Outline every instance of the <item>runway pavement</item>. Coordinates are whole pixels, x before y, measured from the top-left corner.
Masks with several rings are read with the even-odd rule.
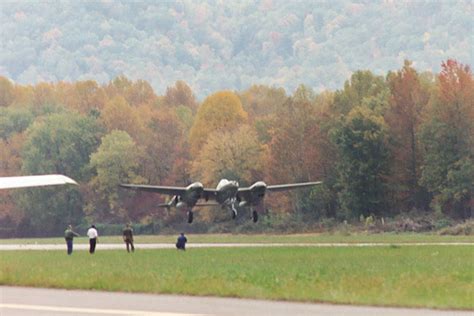
[[[427,316],[443,316],[447,315],[460,316],[473,316],[473,311],[446,311],[423,309],[372,307],[341,305],[297,303],[226,298],[198,297],[187,296],[115,293],[107,292],[10,287],[0,286],[0,315],[5,316],[54,316],[93,315],[100,316],[107,315],[152,316],[201,316],[205,315],[226,316],[281,316],[285,315],[298,316],[336,315],[359,316],[381,315],[385,316],[402,315]]]
[[[201,248],[224,247],[377,247],[400,246],[474,246],[474,243],[470,242],[434,242],[430,243],[187,243],[186,248]],[[65,250],[66,244],[0,244],[0,251],[5,250]],[[147,244],[135,244],[136,249],[168,249],[175,248],[175,244],[165,243],[149,243]],[[99,243],[96,248],[99,250],[103,250],[124,249],[125,245],[123,243],[113,244],[106,243],[104,244]],[[74,250],[89,250],[89,245],[87,244],[74,244]]]

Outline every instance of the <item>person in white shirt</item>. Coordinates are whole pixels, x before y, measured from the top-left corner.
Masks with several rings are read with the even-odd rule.
[[[96,228],[95,225],[91,225],[91,226],[87,232],[87,234],[89,238],[90,249],[89,250],[90,254],[94,254],[98,237],[98,233]]]

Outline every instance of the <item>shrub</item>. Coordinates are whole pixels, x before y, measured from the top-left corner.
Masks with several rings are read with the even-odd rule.
[[[470,220],[463,223],[450,227],[446,227],[442,229],[438,232],[440,235],[474,235],[474,220]]]

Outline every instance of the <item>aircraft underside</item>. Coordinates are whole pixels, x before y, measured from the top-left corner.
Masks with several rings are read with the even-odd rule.
[[[225,179],[221,179],[215,189],[210,188],[206,188],[199,182],[195,182],[185,187],[147,185],[125,184],[120,184],[121,187],[134,190],[153,192],[167,195],[172,197],[168,203],[160,204],[159,207],[164,207],[168,209],[174,207],[187,210],[187,223],[192,223],[194,219],[193,207],[198,206],[213,206],[220,205],[222,209],[226,209],[230,211],[232,220],[237,218],[237,206],[249,209],[250,217],[255,224],[260,216],[255,208],[262,204],[267,191],[284,191],[299,188],[311,187],[322,183],[323,182],[314,182],[294,183],[274,185],[267,186],[263,181],[258,181],[249,187],[239,187],[239,182]]]

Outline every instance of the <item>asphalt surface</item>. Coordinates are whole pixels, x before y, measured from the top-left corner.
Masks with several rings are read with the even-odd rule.
[[[242,299],[182,296],[170,295],[158,295],[69,290],[10,287],[0,286],[0,316],[23,316],[94,315],[98,316],[109,315],[160,316],[199,316],[204,315],[235,316],[239,315],[254,316],[280,316],[284,315],[301,316],[330,315],[364,316],[379,315],[387,316],[398,315],[432,316],[453,315],[466,315],[473,316],[474,312],[464,311],[443,311],[437,310],[357,306],[344,305],[314,304],[254,300]]]

